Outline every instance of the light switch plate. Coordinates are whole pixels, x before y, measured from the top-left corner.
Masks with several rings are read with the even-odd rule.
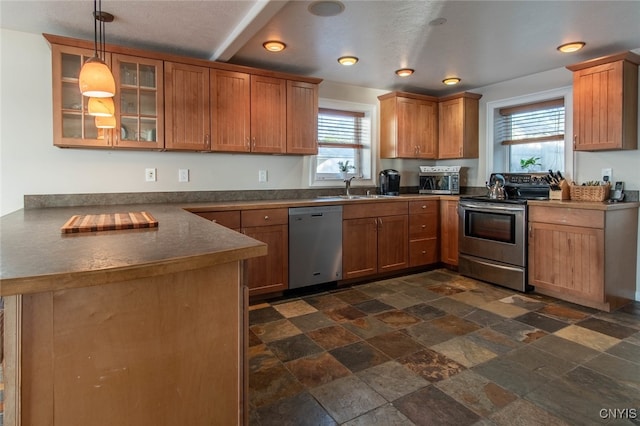
[[[259,182],[259,183],[263,183],[267,182],[268,179],[267,170],[259,170],[258,178]]]
[[[147,182],[154,182],[157,180],[156,177],[156,168],[146,168],[145,171],[145,178]]]
[[[189,169],[179,169],[178,178],[179,182],[189,182]]]

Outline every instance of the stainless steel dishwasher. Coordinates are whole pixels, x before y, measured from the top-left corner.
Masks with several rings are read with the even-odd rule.
[[[319,206],[312,207],[289,208],[289,288],[297,288],[336,281],[342,279],[342,206]]]

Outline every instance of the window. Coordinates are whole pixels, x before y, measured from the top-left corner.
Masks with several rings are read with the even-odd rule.
[[[340,169],[340,164],[346,166],[349,176],[355,176],[369,180],[371,173],[370,147],[371,143],[369,114],[361,111],[352,111],[324,108],[320,108],[318,116],[318,153],[315,159],[315,180],[342,180],[343,176]]]
[[[540,172],[548,170],[565,170],[564,163],[565,154],[564,150],[565,116],[564,98],[550,100],[500,108],[498,117],[495,122],[496,127],[495,134],[499,143],[508,148],[508,166],[510,172]]]

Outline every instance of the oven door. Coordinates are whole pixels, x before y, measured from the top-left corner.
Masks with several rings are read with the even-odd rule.
[[[502,203],[460,200],[459,207],[459,253],[465,254],[498,262],[522,267],[526,267],[526,205]]]

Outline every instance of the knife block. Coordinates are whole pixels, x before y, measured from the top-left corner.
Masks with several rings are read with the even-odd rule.
[[[551,190],[550,188],[549,195],[549,199],[554,200],[570,200],[570,191],[569,186],[566,181],[566,180],[562,179],[559,184],[560,190]]]

